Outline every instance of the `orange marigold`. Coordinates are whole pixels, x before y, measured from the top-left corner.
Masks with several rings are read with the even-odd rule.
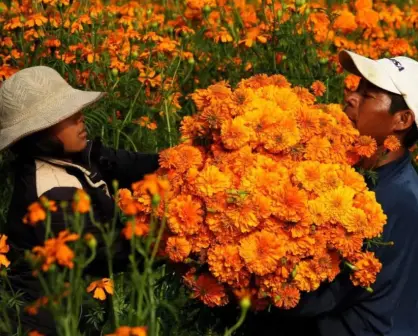
[[[0,234],[0,267],[4,266],[7,267],[10,265],[10,261],[7,258],[5,254],[9,252],[9,246],[6,242],[8,237],[6,235],[2,234]]]
[[[111,334],[107,334],[106,336],[147,336],[147,327],[138,327],[120,326],[115,332]]]
[[[355,256],[356,262],[355,260],[354,267],[355,267],[354,272],[351,276],[351,279],[354,285],[359,286],[368,287],[375,282],[377,273],[381,271],[382,265],[375,256],[373,252],[365,251],[367,252],[360,253]]]
[[[228,303],[228,297],[225,291],[224,286],[217,281],[212,275],[206,274],[202,274],[197,277],[197,279],[191,283],[192,294],[192,298],[198,298],[210,307],[222,306]]]
[[[114,287],[113,280],[112,280],[108,278],[103,278],[103,279],[91,282],[89,286],[86,288],[87,292],[93,292],[93,297],[102,301],[106,299],[106,293],[110,295],[114,295]]]
[[[67,230],[59,232],[59,233],[57,238],[51,238],[44,242],[44,246],[37,246],[32,249],[36,259],[40,260],[43,263],[41,267],[43,271],[48,271],[52,264],[56,262],[60,265],[71,269],[75,265],[73,264],[74,252],[69,247],[66,243],[79,239],[79,234],[71,233]]]
[[[72,204],[74,212],[84,214],[90,211],[90,203],[91,203],[89,195],[84,191],[84,190],[81,189],[77,190],[74,196],[74,200]]]
[[[373,155],[374,155],[377,149],[377,144],[376,140],[369,136],[360,136],[357,142],[354,147],[355,151],[361,156],[363,156],[369,158]]]
[[[262,231],[253,233],[240,240],[239,252],[240,256],[244,259],[246,267],[251,271],[259,275],[264,275],[273,272],[276,268],[280,259],[285,255],[286,251],[285,245],[274,233],[264,230]]]
[[[390,151],[396,151],[401,148],[401,144],[398,138],[392,135],[390,136],[389,136],[385,139],[384,144],[385,149],[389,150]]]
[[[203,217],[204,211],[203,212],[201,201],[195,198],[190,195],[180,195],[170,200],[168,207],[167,219],[169,227],[171,231],[178,234],[182,233],[190,235],[194,234],[198,231],[200,226],[203,221]]]
[[[183,237],[169,237],[166,244],[166,252],[171,260],[175,262],[180,262],[184,260],[184,259],[188,257],[191,251],[191,245],[189,241],[185,238]]]
[[[356,91],[359,85],[361,78],[361,77],[351,74],[350,74],[345,78],[344,83],[346,88],[350,91]]]
[[[324,83],[318,80],[314,82],[313,82],[311,86],[311,89],[315,96],[319,97],[323,96],[326,91],[326,87]]]

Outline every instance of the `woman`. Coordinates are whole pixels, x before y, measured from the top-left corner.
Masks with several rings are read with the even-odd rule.
[[[43,225],[31,226],[23,223],[23,218],[29,205],[44,196],[59,203],[63,201],[71,202],[76,190],[83,189],[90,197],[96,220],[103,223],[108,222],[113,218],[114,208],[111,186],[113,180],[118,180],[120,187],[130,187],[130,184],[141,179],[146,174],[151,173],[158,168],[158,154],[141,154],[107,148],[98,141],[88,141],[82,110],[103,97],[104,93],[82,91],[72,88],[54,69],[44,66],[36,66],[19,71],[4,82],[0,89],[0,151],[9,148],[16,154],[14,191],[8,214],[7,230],[8,240],[11,246],[12,263],[10,277],[14,289],[23,291],[25,301],[34,301],[42,294],[38,281],[32,277],[30,267],[17,262],[13,264],[13,255],[22,256],[24,251],[43,244],[46,230]],[[36,330],[47,335],[55,335],[54,323],[50,316],[43,311],[36,316],[22,315],[22,323],[25,330]],[[88,270],[91,274],[105,276],[106,265],[103,244],[99,241],[97,257],[94,266]],[[63,214],[58,210],[52,217],[51,229],[56,234],[65,228]],[[115,248],[115,267],[128,264],[117,262],[127,257],[128,251],[122,240]],[[87,221],[85,231],[100,237],[97,228]]]

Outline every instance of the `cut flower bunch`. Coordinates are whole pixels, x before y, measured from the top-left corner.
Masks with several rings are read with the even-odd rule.
[[[297,305],[302,291],[314,291],[324,282],[333,280],[339,273],[344,262],[350,266],[352,284],[369,288],[382,266],[372,252],[362,250],[364,240],[379,236],[387,219],[373,192],[368,190],[365,180],[352,166],[364,156],[370,156],[375,151],[376,143],[371,139],[360,136],[338,104],[320,105],[315,103],[315,97],[305,88],[291,86],[283,75],[258,75],[241,81],[235,89],[231,89],[225,81],[197,91],[191,95],[198,111],[196,115],[183,118],[181,129],[183,143],[161,152],[159,176],[168,180],[171,189],[163,194],[157,213],[168,226],[165,238],[165,251],[172,262],[184,264],[188,270],[183,279],[195,296],[211,307],[227,304],[234,295],[251,297],[254,308],[262,309],[272,302],[276,307],[291,308]],[[133,184],[133,192],[125,190],[120,192],[120,206],[125,213],[136,216],[137,222],[144,223],[151,210],[151,200],[146,191],[146,180]]]

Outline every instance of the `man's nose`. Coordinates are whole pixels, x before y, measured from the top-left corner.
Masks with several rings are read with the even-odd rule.
[[[346,94],[344,98],[345,104],[346,105],[344,110],[346,110],[347,107],[353,108],[357,108],[359,104],[359,95],[355,92],[350,92]]]

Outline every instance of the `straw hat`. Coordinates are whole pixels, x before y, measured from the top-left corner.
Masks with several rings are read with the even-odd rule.
[[[35,66],[18,71],[3,83],[0,88],[0,150],[2,150],[24,137],[34,133],[48,128],[73,115],[84,108],[100,99],[105,94],[101,92],[82,91],[73,88],[62,78],[58,72],[51,68],[44,66]]]

